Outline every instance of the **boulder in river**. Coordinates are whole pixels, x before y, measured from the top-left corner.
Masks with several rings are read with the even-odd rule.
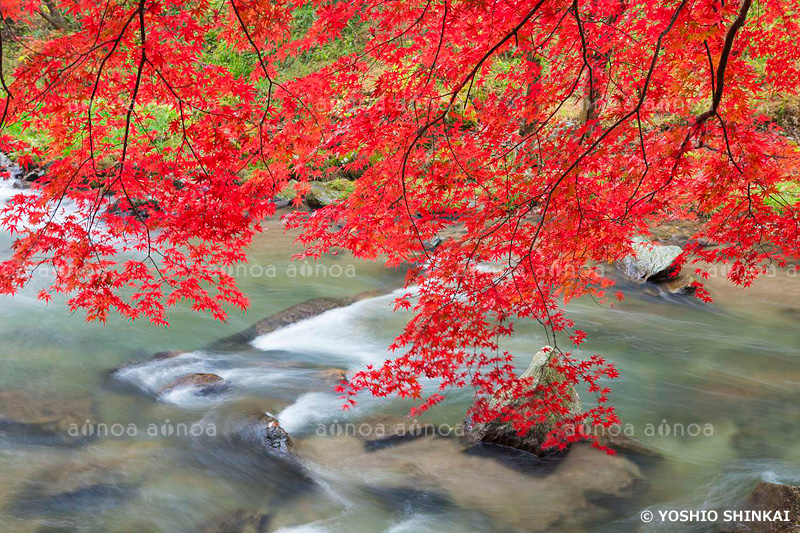
[[[637,283],[643,284],[647,282],[656,289],[657,294],[684,295],[693,293],[696,287],[694,278],[681,272],[674,264],[674,260],[684,251],[678,246],[667,246],[653,243],[642,237],[634,237],[632,244],[635,254],[625,257],[617,266],[625,277]]]
[[[271,453],[276,453],[290,455],[295,455],[295,448],[289,435],[280,425],[276,418],[263,412],[248,415],[247,423],[239,431],[239,437],[245,442],[256,445],[259,450],[264,450]]]
[[[191,373],[177,379],[161,390],[160,394],[164,394],[179,388],[191,388],[196,389],[197,394],[206,395],[222,392],[227,388],[227,384],[223,378],[215,374],[209,373]]]
[[[93,401],[88,397],[80,397],[72,399],[55,398],[25,390],[0,390],[0,440],[30,444],[56,445],[61,444],[76,444],[88,438],[78,430],[89,420],[93,420]]]
[[[684,251],[678,246],[666,246],[652,243],[643,237],[635,237],[631,243],[635,254],[625,257],[619,264],[620,270],[626,277],[634,281],[641,282],[649,281],[654,282],[667,280],[675,273],[674,260]]]
[[[560,420],[553,417],[545,422],[534,425],[526,435],[520,436],[510,422],[504,422],[498,419],[487,423],[473,423],[469,419],[466,424],[472,438],[478,441],[504,445],[527,451],[540,456],[546,454],[548,450],[543,450],[542,446],[548,434],[557,427]],[[557,354],[550,346],[545,346],[535,354],[528,368],[521,377],[526,378],[532,378],[531,388],[535,388],[540,385],[545,386],[555,382],[563,382],[565,378],[551,364]],[[574,416],[581,414],[582,408],[579,396],[573,387],[569,392],[571,399],[569,407],[569,415]],[[520,401],[507,398],[505,394],[501,392],[492,401],[493,407],[500,403],[513,405]]]
[[[800,487],[776,484],[762,481],[758,483],[741,507],[741,511],[749,511],[760,512],[763,519],[763,512],[770,512],[771,518],[738,523],[723,530],[728,533],[795,533],[800,530]],[[787,514],[790,521],[774,520],[777,513],[781,519]]]

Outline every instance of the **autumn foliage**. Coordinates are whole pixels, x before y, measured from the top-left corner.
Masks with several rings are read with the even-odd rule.
[[[287,217],[289,225],[300,229],[308,258],[344,248],[357,257],[411,267],[408,282],[419,290],[396,301],[414,315],[395,343],[396,358],[358,373],[342,391],[347,403],[361,390],[418,399],[418,413],[440,402],[453,387],[474,387],[479,398],[472,414],[477,420],[502,416],[522,431],[552,413],[566,413],[562,394],[571,384],[586,384],[597,400],[585,414],[567,421],[548,443],[560,447],[582,436],[567,430],[574,424],[607,425],[616,422],[606,383],[617,371],[600,355],[582,359],[562,345],[586,338],[564,311],[564,303],[584,295],[609,304],[613,284],[597,267],[631,253],[631,239],[666,221],[693,220],[700,228],[680,262],[730,265],[731,282],[747,285],[770,263],[782,264],[800,252],[799,206],[780,192],[798,174],[798,149],[758,108],[775,95],[796,94],[800,77],[797,0],[473,0],[331,1],[219,0],[63,1],[3,0],[2,46],[20,50],[16,66],[4,65],[1,150],[25,163],[47,163],[47,176],[36,183],[36,194],[17,196],[2,212],[2,226],[16,236],[13,258],[2,264],[1,290],[14,294],[42,264],[55,269],[55,281],[40,297],[68,293],[70,307],[102,321],[112,312],[165,325],[168,308],[182,301],[224,320],[226,308],[248,304],[225,269],[241,260],[262,219],[274,213],[273,195],[289,186],[301,197],[310,181],[339,176],[357,177],[354,194],[340,204]],[[498,344],[521,319],[542,323],[559,353],[565,382],[532,395]],[[346,39],[350,48],[298,75],[287,75],[291,68]],[[486,400],[501,388],[527,400],[519,410],[494,407]],[[40,37],[23,35],[26,25],[41,24],[42,12],[66,21]],[[224,50],[247,64],[236,72],[210,50]],[[426,241],[455,227],[463,230],[432,251]],[[18,133],[35,131],[49,142],[34,147]],[[434,395],[422,390],[428,379],[440,386]]]

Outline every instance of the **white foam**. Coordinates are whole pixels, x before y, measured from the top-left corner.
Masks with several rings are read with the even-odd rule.
[[[376,333],[380,331],[380,321],[390,316],[393,308],[392,303],[403,291],[396,291],[387,295],[366,299],[344,307],[337,308],[258,337],[250,343],[256,348],[265,351],[277,350],[299,353],[323,354],[340,358],[356,365],[381,362],[392,356],[387,349],[392,337],[379,338]]]
[[[16,180],[10,178],[8,179],[0,179],[0,205],[4,205],[14,196],[23,192],[22,190],[14,188],[14,184]]]
[[[225,398],[217,395],[199,396],[192,387],[181,387],[162,393],[163,389],[175,380],[188,374],[197,373],[211,373],[222,377],[232,390],[238,392],[261,388],[266,385],[285,386],[291,384],[302,386],[308,379],[309,371],[305,369],[258,367],[247,366],[247,359],[234,355],[212,355],[201,352],[190,352],[173,358],[146,362],[118,370],[115,374],[115,378],[133,385],[151,394],[158,396],[161,401],[187,407],[194,407],[220,401]]]
[[[332,393],[310,392],[302,395],[293,403],[282,410],[277,417],[282,427],[290,434],[305,428],[314,423],[321,423],[339,418],[344,418],[345,414],[342,409],[342,401]]]
[[[176,379],[187,374],[201,372],[206,373],[214,371],[213,358],[205,357],[202,352],[191,352],[172,358],[142,363],[118,370],[115,374],[116,379],[130,383],[148,392],[157,393],[167,385]]]
[[[417,514],[386,529],[386,533],[414,533],[430,531],[431,532],[437,532],[441,530],[441,523],[437,527],[437,521],[433,516],[421,514]]]

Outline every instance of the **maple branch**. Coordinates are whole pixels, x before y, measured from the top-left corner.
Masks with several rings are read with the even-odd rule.
[[[716,75],[712,77],[712,103],[710,109],[697,116],[694,123],[689,129],[678,149],[677,155],[668,179],[660,186],[636,201],[633,206],[637,205],[644,200],[653,198],[660,192],[666,189],[672,182],[688,145],[691,140],[709,118],[716,116],[721,123],[725,142],[730,161],[741,174],[741,169],[734,159],[731,152],[727,132],[723,121],[719,113],[719,109],[724,89],[725,73],[736,34],[745,22],[752,0],[743,0],[737,17],[727,30],[719,64],[716,70]],[[709,61],[713,69],[713,64],[709,53]]]
[[[38,14],[57,30],[64,30],[68,28],[66,22],[58,8],[54,6],[52,0],[44,0],[44,4],[48,7],[49,13],[45,11],[42,7],[38,8]]]
[[[716,70],[716,83],[713,91],[711,108],[697,117],[696,124],[701,124],[713,115],[717,114],[724,90],[725,80],[725,73],[732,49],[733,43],[736,35],[739,30],[744,25],[748,11],[753,0],[743,0],[737,17],[727,31],[723,48],[718,66]]]

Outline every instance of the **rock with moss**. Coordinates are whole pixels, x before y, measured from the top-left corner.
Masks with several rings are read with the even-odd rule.
[[[288,206],[294,199],[297,195],[295,186],[298,182],[295,180],[290,180],[284,188],[274,196],[272,200],[275,205],[279,208]]]
[[[320,208],[337,203],[347,198],[353,191],[355,187],[354,182],[341,178],[323,182],[311,182],[310,189],[305,198],[307,204],[313,208]]]
[[[469,419],[465,422],[471,438],[476,441],[505,445],[532,453],[541,457],[549,452],[541,447],[550,432],[554,430],[563,419],[551,415],[545,422],[535,424],[525,435],[520,436],[512,424],[498,419],[487,423],[474,423]],[[545,387],[553,383],[565,381],[565,376],[551,365],[557,353],[550,347],[546,346],[535,354],[527,370],[522,374],[521,378],[532,378],[530,388],[534,389],[541,385]],[[567,409],[570,417],[579,415],[583,412],[578,392],[571,386],[568,392],[571,399]],[[496,409],[503,403],[515,408],[520,404],[521,400],[509,398],[507,394],[501,391],[491,400],[491,406]],[[539,393],[535,393],[534,398],[539,397]]]

